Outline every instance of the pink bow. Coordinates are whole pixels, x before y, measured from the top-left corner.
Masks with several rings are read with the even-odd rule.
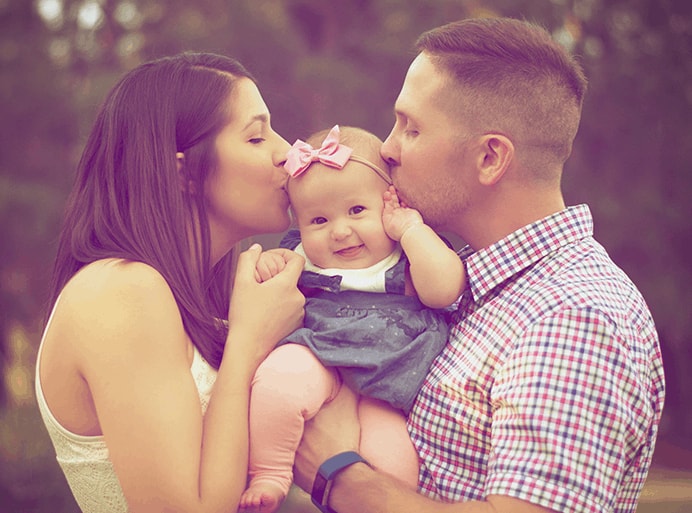
[[[287,158],[284,167],[291,177],[296,177],[308,169],[311,164],[318,161],[323,164],[334,168],[341,169],[349,159],[353,150],[349,147],[338,143],[340,134],[338,125],[335,125],[324,140],[320,148],[314,149],[310,144],[298,139],[287,153]]]

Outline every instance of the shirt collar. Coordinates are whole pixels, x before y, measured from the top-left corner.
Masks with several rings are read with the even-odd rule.
[[[386,272],[393,267],[400,261],[402,254],[402,247],[398,243],[392,252],[385,258],[366,268],[351,269],[329,268],[321,268],[313,264],[305,252],[301,242],[295,247],[294,251],[305,258],[304,271],[313,275],[325,276],[330,278],[326,280],[318,278],[314,281],[310,278],[311,285],[301,283],[308,286],[323,288],[332,292],[351,290],[382,293],[387,292]]]
[[[564,246],[593,235],[593,223],[591,214],[587,205],[584,204],[568,208],[517,230],[489,247],[476,251],[468,246],[458,252],[466,264],[469,285],[474,301],[478,301],[496,286],[537,262],[547,255]]]

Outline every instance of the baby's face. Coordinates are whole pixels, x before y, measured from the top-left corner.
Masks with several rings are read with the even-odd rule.
[[[387,236],[382,225],[383,193],[388,186],[376,173],[363,164],[350,161],[340,170],[315,163],[301,176],[289,183],[289,193],[300,231],[304,251],[312,263],[322,268],[355,269],[367,268],[385,258],[394,250],[396,243]]]

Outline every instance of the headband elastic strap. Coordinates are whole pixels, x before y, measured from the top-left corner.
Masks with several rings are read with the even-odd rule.
[[[357,155],[352,154],[349,158],[349,160],[360,163],[368,167],[372,170],[389,185],[394,185],[389,175],[383,170],[378,166],[368,160]]]

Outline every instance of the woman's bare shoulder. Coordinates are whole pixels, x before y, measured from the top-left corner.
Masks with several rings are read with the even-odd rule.
[[[136,295],[144,293],[148,295],[170,293],[170,288],[161,274],[153,267],[145,263],[118,259],[105,259],[93,262],[80,269],[66,285],[61,293],[61,297],[66,296],[70,298],[81,297],[93,300],[105,296],[125,294],[131,294]]]
[[[170,337],[184,332],[179,310],[170,287],[161,274],[154,268],[144,263],[113,259],[95,261],[81,269],[67,284],[61,293],[57,314],[66,325],[72,325],[72,334],[79,338],[83,334],[87,340],[92,338],[96,330],[104,342],[110,338],[116,343],[123,343],[125,339],[147,339],[147,333],[157,326]]]

